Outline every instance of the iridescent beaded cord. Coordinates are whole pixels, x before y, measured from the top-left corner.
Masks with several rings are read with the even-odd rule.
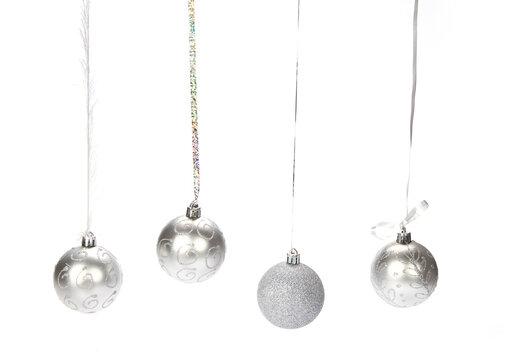
[[[196,66],[196,50],[195,27],[195,17],[194,0],[188,0],[189,20],[189,48],[190,70],[191,101],[192,136],[193,158],[194,198],[193,206],[197,206],[200,189],[200,175],[199,152],[198,125],[197,91]]]

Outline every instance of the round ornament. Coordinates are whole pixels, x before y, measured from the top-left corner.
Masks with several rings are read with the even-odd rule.
[[[270,268],[264,275],[260,281],[257,292],[257,298],[258,304],[262,313],[272,324],[281,328],[292,329],[299,328],[307,325],[313,321],[319,314],[324,304],[324,287],[317,273],[307,266],[300,263],[300,257],[296,250],[292,249],[288,256],[288,261],[280,263]]]
[[[380,250],[372,264],[371,271],[371,281],[376,292],[381,298],[389,304],[398,307],[406,307],[415,306],[425,301],[432,294],[436,287],[438,279],[438,268],[435,260],[430,251],[420,244],[411,240],[410,233],[401,233],[398,237],[397,241],[387,245]]]
[[[189,207],[186,216],[181,216],[174,219],[167,224],[160,234],[157,245],[157,253],[160,265],[170,276],[186,283],[202,282],[212,277],[219,269],[224,261],[226,249],[225,240],[221,231],[213,221],[207,218],[200,216],[200,208],[193,208]]]
[[[66,252],[60,259],[55,267],[53,277],[54,287],[58,297],[69,308],[85,313],[93,313],[108,307],[113,303],[119,292],[122,284],[122,272],[119,264],[111,252],[102,247],[95,245],[95,237],[90,233],[84,237],[82,246],[73,248]]]

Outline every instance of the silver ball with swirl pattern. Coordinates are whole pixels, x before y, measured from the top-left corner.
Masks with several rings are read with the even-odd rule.
[[[84,313],[93,313],[108,307],[114,302],[120,290],[122,283],[122,272],[119,264],[111,252],[102,247],[95,245],[95,239],[93,233],[88,233],[83,238],[83,245],[81,246],[72,248],[63,255],[55,266],[53,277],[54,288],[60,300],[69,308]]]
[[[189,208],[186,216],[181,216],[174,219],[167,224],[161,232],[157,245],[157,253],[160,264],[162,268],[169,276],[186,283],[190,283],[201,282],[209,279],[218,271],[224,261],[226,250],[225,240],[221,231],[213,221],[204,217],[200,217],[200,207],[197,210]]]

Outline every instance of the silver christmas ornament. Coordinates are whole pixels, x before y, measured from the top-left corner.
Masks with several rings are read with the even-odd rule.
[[[430,297],[436,287],[438,279],[438,268],[435,260],[430,251],[420,244],[411,240],[410,234],[403,231],[398,236],[398,240],[387,245],[378,252],[371,268],[371,280],[376,293],[385,301],[391,305],[399,307],[408,307],[418,305]]]
[[[186,283],[202,282],[212,277],[219,269],[224,261],[226,249],[225,240],[221,231],[215,223],[209,219],[201,216],[201,211],[198,206],[194,207],[188,207],[186,216],[181,216],[172,220],[163,229],[159,237],[157,245],[157,253],[160,265],[170,276]]]
[[[274,325],[282,328],[291,329],[299,328],[307,325],[313,321],[319,314],[324,304],[324,287],[318,275],[309,267],[300,263],[300,258],[298,252],[293,248],[287,256],[287,262],[280,263],[270,268],[264,275],[260,281],[257,292],[257,298],[258,304],[263,315]]]
[[[65,305],[71,309],[86,313],[93,313],[108,307],[114,302],[120,290],[122,283],[122,272],[119,264],[114,256],[107,250],[102,247],[96,245],[94,236],[91,232],[83,236],[82,246],[73,248],[66,252],[60,259],[55,267],[53,277],[54,287],[58,297]]]
[[[417,305],[423,302],[433,293],[438,281],[438,268],[434,257],[425,247],[411,239],[411,234],[406,231],[406,225],[417,219],[427,210],[429,205],[426,201],[422,201],[408,213],[404,220],[399,224],[388,222],[381,222],[372,229],[373,234],[380,239],[393,239],[396,233],[396,228],[401,230],[397,235],[397,240],[383,247],[377,254],[371,268],[371,282],[378,295],[389,304],[398,307],[408,307]]]
[[[427,201],[422,201],[408,213],[404,220],[399,224],[384,222],[380,223],[372,229],[374,235],[382,239],[387,239],[394,236],[397,228],[401,230],[397,237],[397,241],[390,244],[381,249],[373,262],[371,270],[371,279],[374,289],[381,298],[391,305],[399,307],[408,307],[417,305],[423,302],[433,293],[438,281],[438,270],[436,262],[431,253],[423,246],[411,240],[411,234],[406,232],[406,225],[414,221],[428,209]],[[411,107],[409,141],[408,173],[406,189],[406,207],[408,207],[411,175],[411,155],[413,146],[413,129],[415,109],[415,102],[417,85],[417,46],[418,0],[414,0],[413,32],[413,77],[411,97]]]

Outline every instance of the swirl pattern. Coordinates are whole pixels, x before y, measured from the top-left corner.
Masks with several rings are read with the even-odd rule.
[[[102,305],[102,309],[103,307],[104,309],[111,305],[115,299],[118,293],[117,291],[113,291],[113,293],[106,299]]]
[[[91,295],[86,298],[83,302],[82,304],[84,308],[84,309],[91,310],[95,309],[99,304],[98,297],[98,295],[94,294],[96,295]]]
[[[106,264],[110,264],[114,259],[113,255],[105,249],[102,247],[98,247],[97,250],[97,254],[98,258],[102,263]]]
[[[167,257],[170,255],[170,251],[172,247],[174,239],[161,239],[159,242],[157,247],[159,256],[166,257]]]
[[[221,262],[221,255],[220,246],[216,246],[209,249],[207,254],[206,261],[206,265],[209,269],[213,269],[217,267]]]
[[[202,282],[209,279],[210,278],[216,273],[216,270],[211,270],[213,271],[209,271],[209,272],[202,275],[197,279],[198,282]]]
[[[60,271],[58,275],[57,280],[58,286],[62,289],[64,289],[70,286],[70,278],[69,273],[70,267],[68,264],[64,264],[66,265]]]
[[[198,260],[199,256],[199,254],[195,249],[195,248],[194,244],[185,244],[178,249],[177,254],[177,260],[180,265],[190,265],[194,263]]]
[[[192,220],[191,219],[183,218],[177,222],[175,227],[174,230],[177,234],[188,234],[192,233],[194,229],[194,225]]]
[[[77,288],[78,287],[84,289],[89,289],[93,288],[94,284],[93,276],[88,270],[86,266],[84,266],[82,270],[78,275],[76,281]]]
[[[177,278],[183,281],[191,281],[197,276],[196,272],[196,268],[183,268],[176,273]]]
[[[78,306],[68,297],[66,296],[64,299],[63,303],[71,309],[74,310],[78,310]]]
[[[160,265],[170,276],[187,283],[200,282],[208,279],[214,275],[223,263],[226,250],[225,241],[223,235],[215,223],[206,218],[191,219],[185,216],[181,216],[171,221],[162,231],[159,237],[157,245],[157,252]]]
[[[207,240],[211,240],[213,238],[216,231],[215,226],[212,222],[207,219],[204,218],[199,221],[197,227],[197,231],[199,235],[203,238]]]
[[[110,288],[114,288],[117,286],[119,279],[117,271],[115,267],[109,264],[107,267],[107,271],[105,281],[106,286]]]
[[[78,249],[72,253],[71,258],[72,260],[76,261],[80,261],[84,260],[87,256],[88,255],[87,251],[81,248]]]

